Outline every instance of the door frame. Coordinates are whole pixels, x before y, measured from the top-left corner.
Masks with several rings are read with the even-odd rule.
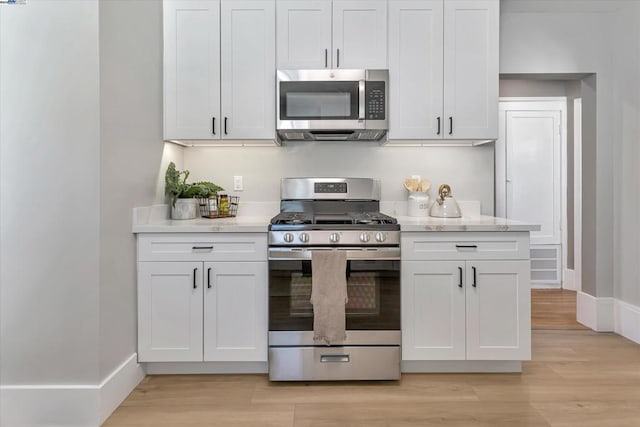
[[[565,276],[567,263],[567,246],[568,241],[567,222],[567,111],[567,96],[559,97],[499,97],[499,123],[502,116],[502,112],[504,104],[516,104],[520,109],[529,111],[533,109],[545,111],[551,110],[560,111],[560,169],[561,182],[560,221],[561,243],[561,269],[560,274],[561,282],[560,287],[564,288],[567,281]],[[505,144],[506,130],[506,121],[503,126],[499,126],[499,137],[495,143],[495,216],[506,217],[506,148]]]

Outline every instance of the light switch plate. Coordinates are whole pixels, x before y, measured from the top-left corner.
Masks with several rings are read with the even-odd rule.
[[[243,177],[241,176],[234,176],[233,183],[234,181],[234,191],[243,191]]]

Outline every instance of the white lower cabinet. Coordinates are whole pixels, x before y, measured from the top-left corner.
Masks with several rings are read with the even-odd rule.
[[[205,263],[206,285],[204,289],[204,361],[267,361],[267,325],[268,321],[267,306],[267,265],[263,262],[221,262],[217,263]]]
[[[202,361],[203,311],[202,262],[139,262],[138,267],[138,353],[139,361]]]
[[[205,235],[173,235],[169,236],[147,235],[138,237],[139,260],[138,265],[138,357],[140,362],[267,362],[267,288],[266,235],[241,233],[212,237]],[[193,261],[166,261],[167,251],[172,252],[178,243],[190,249],[188,254],[182,249],[176,258],[189,258]],[[239,261],[227,261],[234,253]],[[209,261],[217,259],[224,261]]]
[[[426,260],[402,261],[402,359],[409,361],[479,360],[529,360],[531,356],[529,260],[474,260],[474,252],[468,248],[473,245],[472,239],[460,232],[460,242],[465,242],[463,251],[470,260],[445,260],[437,260],[437,253],[431,253]],[[415,243],[414,239],[403,239],[403,260],[405,257],[405,248]],[[426,241],[428,237],[420,236],[419,241]]]

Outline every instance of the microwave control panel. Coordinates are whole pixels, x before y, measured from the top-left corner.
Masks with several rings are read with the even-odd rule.
[[[385,81],[365,81],[365,93],[366,115],[366,120],[385,120],[386,113],[385,88]]]

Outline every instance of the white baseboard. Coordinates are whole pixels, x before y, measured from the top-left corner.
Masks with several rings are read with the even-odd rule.
[[[577,294],[577,321],[586,326],[598,332],[609,332],[614,331],[614,298],[610,297],[605,297],[597,298],[580,291]]]
[[[562,288],[568,290],[577,291],[577,287],[576,280],[575,270],[569,269],[564,269],[564,275],[563,273],[564,280],[562,284]]]
[[[99,426],[103,423],[142,380],[145,376],[145,372],[141,364],[137,362],[137,353],[134,353],[110,374],[99,386],[100,393],[99,400],[100,398]]]
[[[99,384],[80,384],[60,385],[54,384],[32,385],[0,385],[0,425],[4,427],[19,427],[28,426],[32,427],[49,426],[82,427],[98,427],[111,413],[144,377],[144,371],[138,362],[135,352]]]
[[[464,360],[438,361],[420,361],[406,360],[401,362],[401,372],[404,373],[513,373],[522,371],[522,362],[509,360],[505,361],[494,361],[490,360],[484,361]]]
[[[614,306],[614,322],[615,332],[623,336],[628,339],[640,344],[640,307],[629,304],[620,300],[616,299]]]
[[[559,283],[554,283],[534,282],[532,280],[531,285],[531,289],[561,289],[561,284]]]
[[[150,375],[179,374],[264,374],[268,373],[268,362],[150,362],[145,364],[145,371]]]

